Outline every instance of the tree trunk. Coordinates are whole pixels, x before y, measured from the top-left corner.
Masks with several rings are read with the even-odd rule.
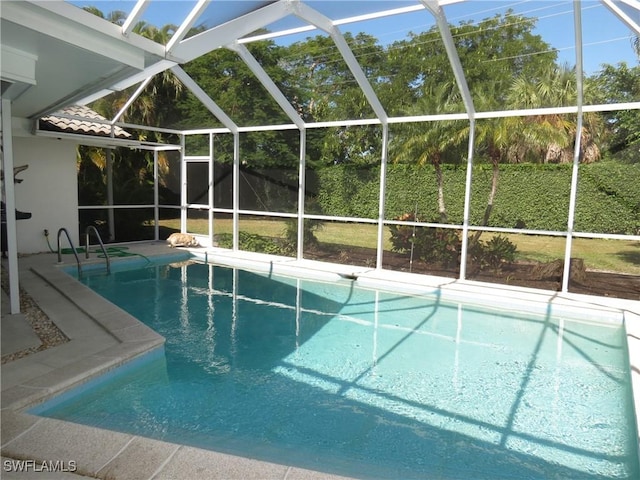
[[[499,163],[497,158],[494,158],[493,162],[492,173],[492,178],[491,187],[488,198],[486,207],[480,227],[481,226],[487,226],[489,221],[490,216],[493,208],[495,197],[497,191],[497,187],[499,176]],[[470,242],[474,243],[478,241],[482,233],[481,231],[476,231]]]
[[[436,161],[434,161],[434,165],[437,183],[437,193],[438,209],[440,220],[444,224],[447,220],[447,216],[444,198],[443,176],[442,171],[441,165],[439,159]]]

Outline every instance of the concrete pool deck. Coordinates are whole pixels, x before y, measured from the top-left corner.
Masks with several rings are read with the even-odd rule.
[[[2,478],[67,480],[87,477],[109,479],[218,479],[247,479],[252,478],[297,479],[344,478],[332,474],[245,458],[27,414],[25,410],[67,389],[163,345],[164,339],[130,315],[105,300],[60,270],[55,253],[20,257],[19,262],[21,286],[50,318],[71,339],[67,343],[35,353],[2,365],[2,410],[1,429]],[[601,312],[622,311],[625,319],[635,396],[635,411],[640,411],[640,302],[596,297],[579,296],[479,284],[346,266],[334,265],[254,254],[237,254],[219,249],[195,249],[197,255],[206,255],[209,262],[245,267],[259,265],[266,271],[285,273],[308,271],[314,277],[358,276],[365,283],[399,286],[404,291],[417,292],[440,286],[447,289],[450,297],[466,297],[470,290],[479,295],[502,289],[505,304],[520,302],[552,304],[554,308],[574,307],[579,301],[586,319],[597,319]],[[173,253],[163,242],[128,245],[130,252],[149,256]],[[23,340],[24,331],[13,328],[10,334]],[[66,266],[75,266],[73,255],[65,255]],[[104,260],[93,258],[89,263],[104,263]],[[15,339],[2,338],[3,346]],[[11,316],[3,315],[3,323]]]

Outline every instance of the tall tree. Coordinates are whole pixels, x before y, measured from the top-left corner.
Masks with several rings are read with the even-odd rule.
[[[281,65],[287,73],[290,82],[296,82],[299,88],[295,104],[303,119],[308,122],[360,118],[374,118],[373,111],[331,37],[319,35],[290,45],[281,61]],[[375,66],[382,58],[382,51],[373,37],[359,33],[355,38],[347,32],[344,37],[352,50],[367,58],[368,64],[365,68],[371,77],[375,77]]]
[[[290,123],[290,121],[276,102],[235,52],[225,49],[217,49],[198,58],[184,65],[184,69],[232,120],[241,125],[262,125],[272,123]],[[249,166],[289,166],[297,164],[299,147],[297,142],[289,145],[289,149],[279,149],[278,133],[266,131],[243,135],[243,161]],[[248,49],[287,98],[295,97],[294,87],[286,83],[285,76],[279,64],[282,54],[281,47],[270,41],[248,43]],[[210,127],[219,126],[210,113],[195,96],[183,96],[179,106],[182,117],[181,127]],[[232,151],[221,151],[221,159],[232,161]]]
[[[555,63],[558,54],[538,35],[533,33],[536,25],[536,19],[517,15],[509,10],[503,15],[498,15],[483,20],[478,23],[466,22],[450,26],[452,36],[468,85],[474,96],[483,94],[494,99],[494,107],[506,105],[506,96],[512,79],[521,75],[536,80],[544,70]],[[437,28],[433,27],[422,33],[412,33],[409,40],[398,42],[389,47],[389,60],[394,76],[392,81],[411,94],[402,98],[401,104],[407,109],[418,98],[431,92],[437,85],[448,84],[453,95],[457,92],[449,59]]]
[[[523,17],[508,10],[505,15],[497,15],[477,23],[463,22],[456,26],[451,26],[451,32],[474,103],[476,111],[494,111],[509,108],[509,93],[513,77],[521,77],[536,81],[544,76],[544,72],[555,65],[557,55],[541,37],[533,33],[537,19]],[[446,99],[448,112],[463,110],[460,94],[452,73],[450,62],[437,29],[434,27],[420,34],[412,34],[409,40],[395,43],[390,48],[390,64],[393,70],[392,84],[386,90],[390,95],[399,91],[405,91],[398,98],[399,111],[405,114],[415,111],[413,106],[422,104],[423,113],[441,113],[439,105],[443,100],[430,102],[435,92],[440,92],[439,96]],[[492,179],[481,224],[487,225],[492,211],[498,186],[500,163],[505,162],[518,150],[513,146],[525,142],[519,119],[513,118],[480,120],[476,123],[475,146],[477,160],[487,159],[492,164]],[[435,160],[436,175],[439,163],[438,153],[455,139],[468,138],[470,128],[467,124],[457,131],[446,131],[447,125],[434,125],[428,134],[437,137],[444,135],[444,139],[440,140],[417,137],[407,144],[423,144],[422,156],[415,153],[416,158],[430,158]]]
[[[605,64],[598,73],[589,79],[589,88],[595,95],[598,103],[618,103],[635,102],[640,99],[640,66],[630,66],[623,62],[616,65]],[[606,112],[602,114],[610,134],[606,145],[608,153],[621,159],[635,163],[639,161],[637,153],[640,142],[640,110],[617,110],[619,111]]]
[[[431,164],[434,168],[437,192],[437,205],[439,221],[445,224],[448,219],[444,191],[444,179],[442,169],[442,165],[447,159],[451,162],[456,162],[461,156],[458,148],[468,140],[464,127],[465,121],[438,121],[406,124],[396,135],[390,147],[389,159],[393,162],[419,164],[417,165]],[[456,96],[451,96],[449,87],[444,84],[436,88],[431,94],[421,97],[408,113],[415,112],[419,114],[426,111],[435,114],[449,113],[456,111],[458,102]]]
[[[576,115],[558,114],[528,116],[522,119],[521,127],[514,150],[515,156],[510,156],[509,161],[530,161],[534,162],[567,163],[572,161],[577,129],[577,119]],[[532,79],[522,76],[515,78],[509,90],[508,99],[511,108],[524,108],[529,109],[575,105],[577,98],[577,86],[575,69],[564,66],[549,66],[538,79]],[[584,113],[581,134],[581,147],[580,160],[589,163],[600,159],[600,151],[597,141],[603,131],[599,115],[591,113]]]
[[[480,226],[487,226],[493,209],[498,187],[500,164],[506,160],[509,150],[515,141],[515,133],[518,132],[519,124],[519,119],[516,117],[484,119],[476,122],[475,135],[475,150],[476,154],[475,158],[479,160],[484,156],[488,158],[492,168],[492,175],[490,187],[487,197],[487,202]],[[482,232],[478,231],[471,237],[473,242],[478,240]]]
[[[147,204],[153,199],[153,156],[148,152],[137,151],[128,149],[115,149],[111,150],[113,165],[113,180],[112,185],[115,204]],[[168,71],[155,76],[144,91],[123,114],[120,120],[135,124],[158,126],[168,126],[176,119],[175,108],[171,108],[182,93],[183,85]],[[83,179],[79,183],[79,197],[81,204],[102,205],[107,202],[106,157],[105,149],[82,147],[79,151],[78,170]],[[133,86],[121,92],[115,92],[94,102],[90,107],[108,118],[112,118],[121,110],[137,87]],[[122,235],[133,229],[139,229],[146,217],[146,212],[133,210],[127,215],[116,215],[116,240],[126,240]],[[162,44],[166,43],[176,30],[174,24],[159,28],[144,22],[140,22],[134,26],[134,32]],[[117,25],[122,25],[127,17],[126,13],[117,10],[105,15],[99,10],[93,7],[86,10]],[[163,132],[133,131],[137,139],[147,141],[165,141],[170,140]],[[91,212],[82,219],[83,225],[97,222],[95,216],[105,212]],[[160,156],[161,168],[167,164],[165,153],[161,151]],[[87,189],[89,183],[93,184]]]

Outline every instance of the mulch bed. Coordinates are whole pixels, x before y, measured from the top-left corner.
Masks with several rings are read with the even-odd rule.
[[[562,269],[554,272],[549,276],[540,277],[539,263],[516,263],[505,265],[497,273],[488,269],[480,270],[469,267],[467,277],[470,280],[556,291],[561,291],[562,275]],[[584,270],[579,281],[575,279],[571,280],[569,286],[569,292],[576,293],[635,300],[640,300],[640,276],[589,270]],[[317,248],[311,251],[305,251],[305,258],[343,263],[358,266],[374,267],[376,257],[373,249],[344,246],[344,248],[330,249]],[[428,265],[421,261],[414,261],[409,267],[409,259],[407,255],[384,251],[383,268],[396,271],[401,271],[453,278],[459,278],[459,271],[455,269],[449,269],[436,265]]]

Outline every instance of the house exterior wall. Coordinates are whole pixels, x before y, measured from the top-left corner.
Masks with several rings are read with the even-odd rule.
[[[76,247],[79,240],[76,157],[77,144],[69,141],[32,136],[13,136],[14,163],[16,167],[28,164],[28,168],[16,176],[24,181],[15,184],[16,209],[23,212],[30,212],[33,216],[29,219],[17,220],[17,248],[19,254],[50,252],[44,232],[46,228],[49,232],[49,242],[52,249],[57,250],[57,231],[62,227],[67,229]],[[68,247],[68,242],[64,236],[61,242],[62,249]]]

